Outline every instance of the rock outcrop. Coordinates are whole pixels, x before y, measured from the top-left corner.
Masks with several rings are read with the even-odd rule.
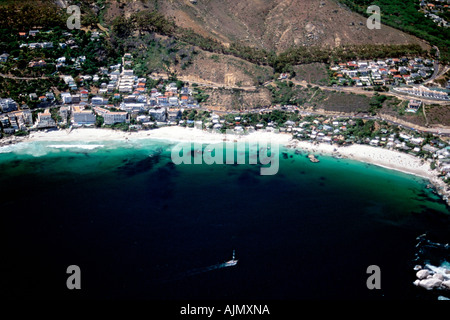
[[[427,264],[423,269],[421,266],[415,266],[413,270],[418,270],[416,273],[417,280],[414,281],[414,285],[424,288],[427,290],[439,289],[440,290],[450,290],[450,274],[448,269],[442,267],[438,267]]]

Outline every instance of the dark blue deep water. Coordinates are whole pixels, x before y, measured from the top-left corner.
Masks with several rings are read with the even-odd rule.
[[[420,178],[353,161],[320,156],[320,163],[311,163],[304,154],[296,154],[291,150],[282,150],[279,173],[273,176],[260,176],[260,165],[173,165],[170,155],[171,143],[139,141],[124,145],[107,143],[99,149],[56,148],[47,142],[25,144],[4,148],[0,154],[0,206],[4,238],[2,288],[4,295],[15,298],[74,298],[211,299],[436,299],[437,293],[427,292],[412,285],[414,280],[418,237],[422,234],[438,243],[450,243],[450,217],[447,206],[426,186],[427,182]],[[74,292],[66,288],[66,270],[69,265],[78,265],[81,269],[81,290]],[[375,264],[381,269],[381,290],[369,290],[366,285],[367,267]],[[222,268],[220,264],[230,259],[234,248],[239,262],[236,267]],[[450,259],[444,251],[430,258],[436,265]]]

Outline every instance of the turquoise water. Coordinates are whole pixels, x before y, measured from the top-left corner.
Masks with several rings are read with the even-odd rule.
[[[167,141],[137,140],[126,142],[65,143],[55,142],[24,143],[0,149],[0,176],[2,210],[6,228],[6,267],[11,295],[19,297],[71,297],[65,288],[65,269],[72,264],[78,264],[83,272],[83,287],[80,297],[175,299],[200,298],[275,299],[377,299],[434,298],[433,293],[424,292],[413,286],[417,236],[426,233],[428,238],[441,243],[450,242],[450,215],[444,202],[426,186],[428,182],[421,178],[354,161],[319,155],[320,163],[311,163],[304,154],[296,154],[293,150],[281,149],[279,173],[272,176],[260,176],[261,165],[174,165],[171,160],[171,150],[175,144]],[[373,291],[366,288],[368,265],[379,265],[382,272],[382,289]],[[234,268],[221,268],[221,263],[229,258],[234,248],[240,263]],[[434,257],[436,263],[450,260],[443,255]],[[33,276],[26,272],[31,264],[36,271]]]

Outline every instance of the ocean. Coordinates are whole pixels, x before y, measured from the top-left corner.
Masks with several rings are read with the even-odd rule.
[[[2,290],[8,298],[48,299],[138,299],[161,300],[311,300],[434,299],[450,293],[429,291],[414,286],[416,264],[430,263],[438,265],[450,262],[449,250],[442,245],[450,242],[450,215],[447,205],[427,186],[428,182],[421,178],[359,162],[318,154],[319,163],[311,163],[305,152],[300,154],[281,147],[278,174],[266,176],[260,175],[261,165],[206,165],[174,165],[170,153],[176,143],[167,141],[135,140],[124,142],[107,141],[91,143],[31,142],[0,148],[1,212],[4,238]],[[69,290],[66,285],[68,277],[67,268],[72,265],[80,266],[81,274],[81,290]],[[367,289],[368,266],[379,266],[381,289]],[[223,262],[231,259],[233,249],[239,262],[235,267],[225,267]],[[439,246],[419,246],[419,235]]]

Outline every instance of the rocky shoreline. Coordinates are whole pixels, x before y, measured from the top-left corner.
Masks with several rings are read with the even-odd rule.
[[[417,264],[413,269],[417,271],[416,274],[417,279],[414,281],[414,285],[421,287],[427,290],[439,289],[440,290],[450,290],[450,270],[445,268],[440,267],[436,267],[429,264],[427,264],[423,267]]]
[[[16,144],[22,142],[24,142],[28,140],[28,136],[20,137],[16,136],[13,136],[9,137],[0,139],[0,147],[4,147],[10,145]]]

